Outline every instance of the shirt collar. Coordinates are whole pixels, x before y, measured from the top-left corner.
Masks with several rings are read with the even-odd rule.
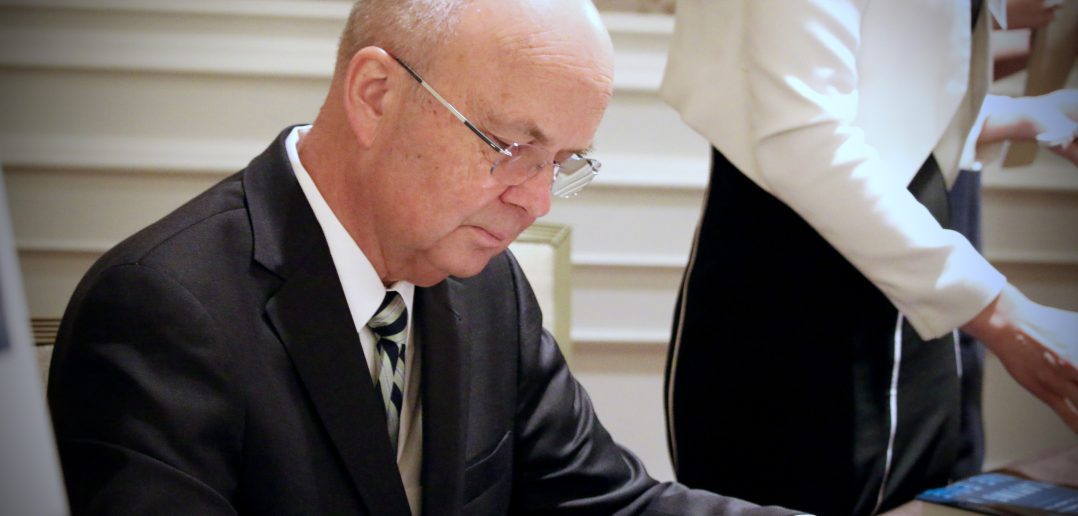
[[[309,203],[324,234],[351,314],[357,331],[361,330],[374,315],[389,290],[396,291],[402,296],[408,310],[409,322],[411,318],[415,284],[401,280],[386,288],[369,260],[330,208],[316,185],[299,159],[298,143],[307,133],[312,126],[296,126],[285,140],[286,150],[294,173]]]

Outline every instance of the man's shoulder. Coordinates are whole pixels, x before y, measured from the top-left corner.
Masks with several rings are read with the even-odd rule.
[[[97,272],[111,267],[134,264],[163,266],[167,267],[190,259],[193,251],[203,255],[216,252],[218,246],[226,245],[233,246],[250,235],[249,222],[245,206],[241,171],[223,180],[163,217],[124,240],[105,253],[86,274],[88,278]]]

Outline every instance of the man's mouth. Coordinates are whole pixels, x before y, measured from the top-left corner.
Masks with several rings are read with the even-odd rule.
[[[497,231],[499,230],[490,229],[480,226],[471,226],[474,228],[493,246],[494,245],[500,246],[505,244],[508,239],[503,232]]]

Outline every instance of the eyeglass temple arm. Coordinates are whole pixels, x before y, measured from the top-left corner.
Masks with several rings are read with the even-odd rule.
[[[419,76],[418,73],[402,60],[395,56],[391,56],[402,65],[417,82],[433,96],[461,122],[493,149],[502,154],[508,156],[512,155],[510,151],[498,145],[476,127],[462,114]]]

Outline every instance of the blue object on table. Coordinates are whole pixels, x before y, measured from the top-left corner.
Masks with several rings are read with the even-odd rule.
[[[1078,490],[1046,483],[1028,480],[1001,473],[986,473],[966,479],[942,488],[932,489],[922,493],[917,498],[923,501],[957,507],[987,514],[1028,516],[1051,515],[1078,515]]]

